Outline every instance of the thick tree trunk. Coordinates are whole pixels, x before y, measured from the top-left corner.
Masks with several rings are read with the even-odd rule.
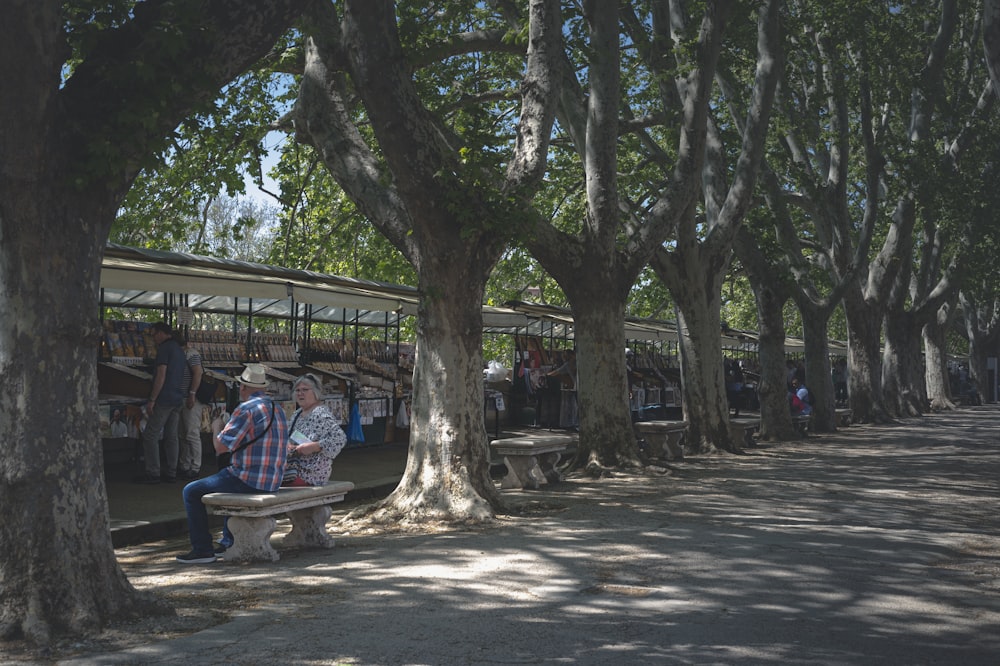
[[[792,423],[788,399],[787,376],[785,369],[785,332],[783,306],[789,296],[766,287],[760,289],[754,288],[759,324],[758,352],[760,367],[760,383],[758,387],[761,425],[760,438],[766,440],[788,441],[798,437]]]
[[[691,256],[675,255],[672,259],[677,273],[688,277],[679,284],[668,284],[676,303],[683,399],[685,418],[688,422],[688,442],[694,453],[708,453],[718,450],[735,451],[740,447],[731,440],[728,424],[729,420],[724,381],[724,362],[720,345],[721,327],[720,303],[721,293],[718,283],[723,271],[711,267],[719,262],[701,261]],[[656,269],[662,280],[668,277],[666,270]],[[702,252],[693,248],[688,254],[701,256]]]
[[[810,429],[819,432],[832,432],[836,431],[834,390],[831,371],[827,328],[828,324],[828,316],[815,312],[803,312],[806,372],[806,386],[814,399]]]
[[[785,366],[785,340],[786,336],[783,307],[790,297],[790,291],[775,268],[769,265],[755,240],[744,227],[738,234],[734,246],[736,254],[746,271],[754,295],[758,322],[758,358],[760,366],[760,381],[757,389],[760,406],[760,440],[786,441],[798,438],[790,417]]]
[[[579,382],[578,395],[580,418],[580,454],[578,458],[588,472],[596,476],[608,468],[627,468],[641,465],[636,439],[633,432],[628,404],[625,361],[624,316],[623,299],[615,297],[602,278],[595,273],[590,298],[574,298],[574,327]]]
[[[988,400],[991,394],[988,389],[989,377],[987,366],[987,358],[991,355],[991,351],[995,353],[997,339],[1000,332],[1000,308],[995,296],[984,300],[979,300],[963,291],[960,295],[967,336],[969,343],[969,380],[974,383],[983,400]]]
[[[987,388],[989,381],[987,358],[991,355],[991,350],[996,354],[996,336],[975,335],[969,337],[969,380],[979,393],[982,400],[986,400],[990,397]]]
[[[861,423],[881,423],[889,420],[883,404],[881,358],[880,346],[882,314],[866,304],[859,287],[849,289],[844,300],[848,326],[849,375],[848,379],[849,405],[852,411],[852,420]]]
[[[3,463],[0,467],[0,505],[4,510],[0,529],[0,638],[23,636],[41,645],[60,634],[81,634],[96,630],[112,618],[165,609],[133,589],[116,563],[111,538],[98,415],[95,356],[99,338],[97,308],[100,260],[105,233],[75,205],[53,207],[55,187],[27,187],[22,181],[17,188],[5,186],[0,209],[0,382],[5,387],[0,399],[0,422],[3,426]],[[39,233],[39,229],[60,229],[72,225],[74,234]]]
[[[355,203],[415,268],[420,292],[409,459],[399,486],[388,498],[367,512],[373,520],[408,523],[481,521],[491,518],[502,502],[489,476],[489,455],[483,418],[482,305],[485,281],[502,253],[515,221],[543,176],[554,111],[550,60],[562,55],[557,1],[532,3],[528,55],[517,141],[508,161],[506,176],[485,176],[486,165],[460,155],[461,143],[424,103],[398,33],[394,3],[384,0],[347,0],[341,21],[333,4],[317,3],[297,107],[296,132],[319,150],[328,169]],[[366,116],[359,121],[354,96],[361,98]],[[371,144],[370,129],[378,145]]]
[[[393,493],[369,511],[373,520],[390,524],[409,523],[480,521],[490,519],[501,505],[499,494],[489,475],[489,451],[483,416],[482,355],[482,301],[485,279],[481,271],[460,270],[460,266],[434,261],[435,269],[421,271],[418,280],[422,296],[417,322],[417,352],[413,378],[414,389],[411,415],[409,453],[403,477]]]
[[[935,321],[929,323],[924,326],[922,333],[926,366],[926,388],[930,411],[950,410],[955,408],[950,391],[950,384],[947,366],[947,333],[955,316],[956,310],[953,303],[949,303],[939,308]]]
[[[908,312],[894,312],[885,317],[885,328],[886,332],[883,357],[882,380],[885,407],[892,416],[920,416],[927,410],[925,388],[925,378],[924,363],[920,347],[922,326],[915,314]]]

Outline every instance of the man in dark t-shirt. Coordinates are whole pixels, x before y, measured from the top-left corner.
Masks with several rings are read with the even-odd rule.
[[[175,339],[172,328],[164,322],[157,322],[152,325],[153,335],[157,348],[152,388],[146,408],[148,419],[142,438],[145,467],[145,476],[140,479],[143,483],[154,484],[162,481],[171,482],[176,481],[179,446],[178,433],[178,423],[185,396],[182,386],[187,362],[183,351]],[[159,443],[161,431],[165,466],[161,476]]]

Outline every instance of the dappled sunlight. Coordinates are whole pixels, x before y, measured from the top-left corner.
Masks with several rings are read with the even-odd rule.
[[[280,541],[289,526],[281,520],[274,540],[282,554],[280,562],[184,568],[171,560],[179,545],[163,543],[119,550],[119,558],[134,584],[166,596],[176,605],[213,604],[272,629],[277,643],[283,626],[310,627],[325,650],[322,659],[285,659],[289,664],[422,662],[449,663],[525,662],[578,663],[808,663],[852,664],[887,658],[890,663],[987,663],[981,655],[1000,653],[1000,491],[1000,452],[993,412],[979,424],[984,437],[952,439],[944,417],[893,427],[859,427],[735,456],[694,457],[661,476],[622,474],[599,480],[577,477],[534,491],[504,491],[505,500],[522,509],[483,526],[399,532],[388,528],[348,532],[336,512],[329,524],[337,546],[328,550],[282,550]],[[397,647],[382,646],[373,636],[394,636]],[[260,660],[285,658],[278,644]]]

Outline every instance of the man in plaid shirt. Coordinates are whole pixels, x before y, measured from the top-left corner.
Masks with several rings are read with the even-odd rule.
[[[287,445],[287,425],[284,411],[266,396],[265,390],[268,384],[264,368],[261,364],[249,364],[239,378],[241,402],[224,427],[219,419],[212,422],[213,440],[216,453],[232,453],[230,465],[211,476],[191,482],[182,490],[188,520],[192,552],[176,558],[179,562],[193,564],[211,563],[233,543],[233,537],[224,522],[222,541],[217,548],[213,546],[208,526],[207,510],[201,500],[204,495],[217,492],[242,493],[271,492],[280,487],[285,468]]]

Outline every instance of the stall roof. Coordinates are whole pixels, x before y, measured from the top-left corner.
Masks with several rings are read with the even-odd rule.
[[[288,318],[293,316],[293,303],[312,305],[311,320],[338,323],[347,322],[374,325],[394,325],[405,309],[415,313],[418,297],[415,288],[308,271],[181,253],[107,245],[103,262],[101,278],[103,304],[110,307],[163,307],[163,293],[187,294],[189,306],[195,311],[231,314],[235,312],[262,317]]]
[[[101,272],[102,305],[109,307],[144,308],[157,309],[165,306],[164,294],[186,294],[188,306],[194,311],[271,318],[304,317],[305,311],[293,312],[293,306],[310,305],[309,318],[314,322],[376,326],[395,326],[401,317],[418,313],[418,290],[413,287],[234,260],[107,244]],[[523,301],[509,301],[502,307],[483,305],[483,333],[502,334],[520,334],[572,340],[575,323],[570,309]],[[676,322],[626,317],[625,340],[658,341],[676,341],[678,337]],[[731,329],[720,334],[722,348],[733,348],[758,342],[756,333]],[[802,340],[788,338],[785,351],[802,351]],[[831,348],[843,345],[831,340]]]

